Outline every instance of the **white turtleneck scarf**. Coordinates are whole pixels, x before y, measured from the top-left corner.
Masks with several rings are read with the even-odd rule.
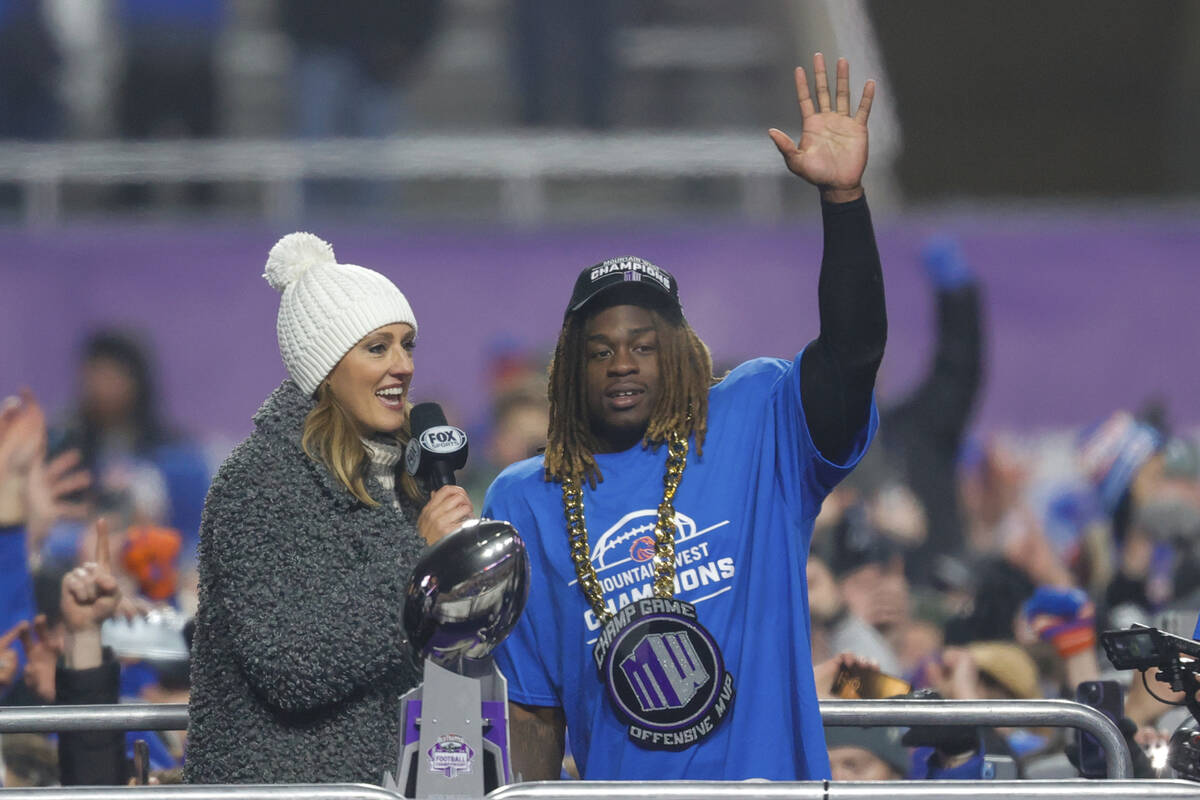
[[[369,475],[377,480],[391,499],[393,507],[402,513],[402,509],[399,500],[399,488],[396,484],[396,469],[404,457],[404,449],[397,444],[373,439],[362,439],[369,457],[368,468]]]

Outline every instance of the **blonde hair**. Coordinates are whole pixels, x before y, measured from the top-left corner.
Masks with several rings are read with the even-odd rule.
[[[316,392],[316,406],[308,413],[303,426],[301,444],[306,454],[326,467],[358,500],[371,507],[380,505],[367,491],[366,484],[369,456],[352,418],[334,395],[328,383],[321,383]],[[410,501],[419,502],[426,497],[413,477],[405,470],[399,470],[396,486]],[[408,420],[395,435],[396,444],[402,447],[406,445],[411,435]],[[411,404],[406,402],[406,409],[411,411]]]
[[[587,481],[594,487],[603,478],[593,456],[600,444],[591,430],[585,392],[586,366],[585,315],[576,313],[569,317],[561,330],[549,372],[550,422],[544,460],[547,481],[561,481],[565,476]],[[676,431],[685,437],[694,434],[697,453],[701,453],[707,427],[708,390],[715,382],[710,351],[690,326],[681,318],[673,320],[656,310],[648,309],[654,318],[659,335],[658,363],[662,392],[653,410],[643,440],[643,447],[666,442],[671,431]]]

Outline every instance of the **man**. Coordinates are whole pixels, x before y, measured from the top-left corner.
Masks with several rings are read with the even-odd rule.
[[[814,665],[842,653],[849,653],[874,663],[882,672],[892,675],[902,674],[903,669],[895,652],[882,633],[856,613],[849,605],[843,585],[823,559],[814,553],[809,556],[806,574],[810,613]]]
[[[901,729],[878,727],[836,727],[827,732],[827,741],[833,781],[892,781],[904,779],[909,770],[909,752],[900,741]]]
[[[550,425],[545,456],[514,464],[498,477],[485,499],[485,516],[510,521],[527,541],[533,572],[529,602],[519,625],[497,654],[509,683],[514,770],[525,781],[559,776],[565,725],[583,779],[806,779],[830,776],[811,667],[805,569],[813,522],[823,497],[862,457],[878,420],[871,393],[886,338],[886,319],[878,255],[860,181],[867,161],[867,120],[875,85],[868,81],[855,116],[850,113],[849,65],[839,59],[834,108],[821,54],[814,56],[818,111],[801,68],[795,74],[804,130],[798,146],[780,130],[769,131],[790,170],[821,189],[826,249],[820,279],[821,335],[794,360],[754,359],[715,383],[708,349],[683,318],[674,276],[636,257],[613,259],[583,271],[576,282],[550,371]]]

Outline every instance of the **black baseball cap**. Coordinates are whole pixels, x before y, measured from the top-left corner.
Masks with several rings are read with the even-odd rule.
[[[633,301],[643,302],[655,307],[662,307],[681,312],[678,296],[678,285],[675,277],[665,270],[643,259],[631,255],[606,260],[585,269],[578,275],[564,318],[578,311],[598,296],[619,290]]]

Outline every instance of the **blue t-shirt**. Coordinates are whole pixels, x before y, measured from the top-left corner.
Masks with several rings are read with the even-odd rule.
[[[35,614],[33,585],[28,565],[25,530],[23,526],[0,527],[0,634],[5,633],[22,621],[32,621]],[[18,640],[14,644],[19,660],[17,675],[22,675],[25,664],[25,652]],[[6,696],[11,687],[10,685],[0,696]]]
[[[572,751],[582,777],[589,779],[823,779],[830,771],[812,674],[806,567],[814,519],[825,496],[863,456],[879,422],[875,407],[846,464],[832,464],[817,451],[807,429],[800,394],[800,360],[759,359],[742,364],[710,391],[708,432],[701,457],[693,444],[676,498],[676,597],[695,605],[700,623],[714,636],[735,682],[736,695],[730,713],[710,736],[682,751],[645,750],[634,744],[607,699],[591,654],[600,627],[578,586],[569,553],[559,482],[545,482],[541,457],[506,468],[489,489],[483,511],[485,517],[510,521],[523,536],[531,558],[532,580],[528,605],[514,632],[497,651],[497,662],[509,682],[509,698],[527,705],[563,707]],[[666,447],[645,450],[639,445],[627,451],[595,456],[605,480],[595,489],[584,488],[584,506],[592,557],[610,610],[651,595],[650,558],[653,548],[653,529],[662,492]]]

